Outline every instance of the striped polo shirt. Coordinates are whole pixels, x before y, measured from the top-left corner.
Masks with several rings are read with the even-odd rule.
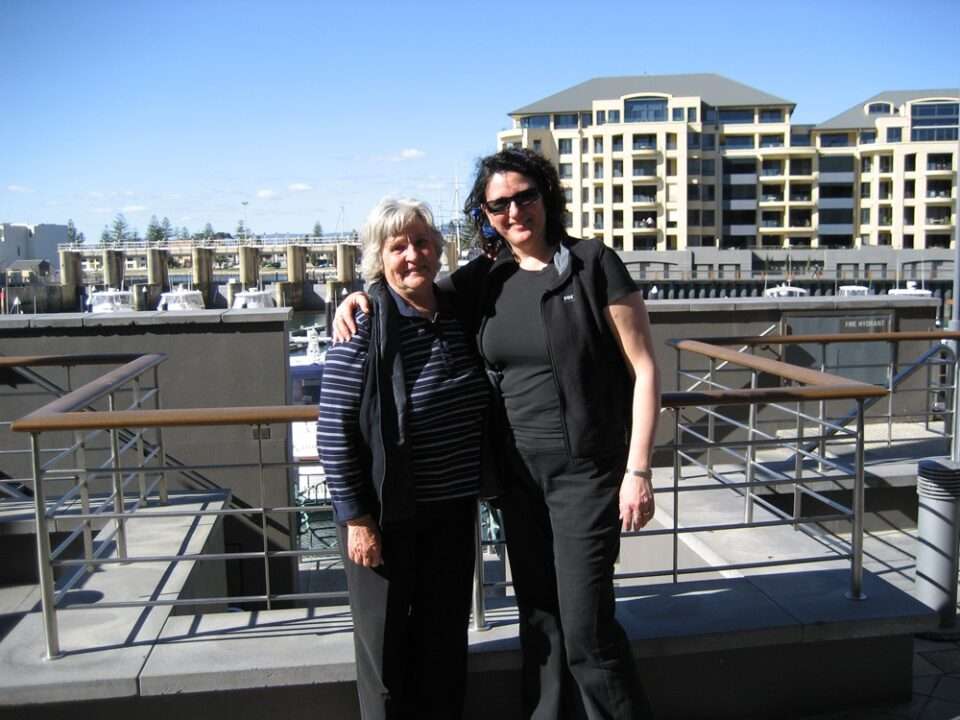
[[[431,502],[473,496],[478,493],[480,469],[480,447],[482,419],[489,400],[489,387],[474,347],[455,318],[437,315],[430,319],[419,316],[391,292],[400,313],[400,342],[408,401],[406,431],[411,447],[411,461],[417,502]],[[370,318],[359,311],[356,315],[358,331],[349,342],[333,346],[327,352],[320,398],[317,441],[331,497],[334,503],[364,503],[375,496],[369,477],[364,477],[358,455],[363,442],[359,427],[359,413],[366,360],[370,343]]]

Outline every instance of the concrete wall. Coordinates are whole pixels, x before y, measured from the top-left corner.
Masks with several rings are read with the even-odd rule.
[[[194,313],[168,313],[80,314],[0,316],[0,354],[9,355],[96,353],[167,353],[168,359],[159,370],[163,407],[176,408],[277,405],[288,403],[288,309],[256,311],[205,311]],[[250,426],[231,426],[215,428],[168,428],[163,435],[168,455],[187,465],[256,462],[259,451]],[[208,483],[232,489],[235,500],[260,507],[257,469],[203,470]],[[265,471],[266,504],[281,507],[292,504],[292,488],[285,469]],[[22,391],[5,396],[0,413],[3,420],[16,419],[49,401],[50,397],[26,397]],[[273,426],[270,438],[262,442],[265,461],[287,461],[291,447],[286,426]],[[227,524],[225,542],[228,549],[260,549],[254,532],[240,520]],[[285,514],[272,518],[270,540],[280,547],[290,547],[289,520]],[[0,462],[0,468],[13,478],[29,474],[27,456],[6,456]],[[0,428],[0,449],[28,448],[29,438]],[[244,587],[244,594],[253,594],[262,582],[262,560],[257,568],[235,568],[254,586]],[[71,379],[74,388],[103,374],[110,366],[75,370]],[[292,564],[275,563],[274,592],[292,582]],[[65,372],[55,368],[43,368],[40,374],[65,387]],[[43,447],[62,447],[72,438],[54,434],[43,438]],[[90,450],[89,464],[104,457],[105,451]],[[172,486],[197,487],[196,483],[180,482],[171,476]],[[129,402],[129,395],[120,395],[118,405]],[[101,437],[96,445],[106,449],[107,443]],[[20,385],[21,390],[32,391],[31,385]]]

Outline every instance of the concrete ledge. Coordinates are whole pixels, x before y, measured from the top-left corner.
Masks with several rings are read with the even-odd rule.
[[[128,552],[133,561],[126,564],[111,564],[90,575],[65,598],[58,613],[58,623],[62,656],[54,660],[44,659],[45,642],[41,615],[37,604],[13,627],[0,645],[0,706],[27,705],[131,696],[138,695],[138,676],[171,611],[169,605],[146,608],[96,608],[99,600],[159,599],[178,596],[195,563],[135,562],[137,556],[199,552],[214,529],[222,527],[215,516],[201,518],[174,517],[128,521]],[[223,508],[230,492],[177,495],[170,500],[178,509]],[[137,512],[146,515],[170,506],[150,506]],[[94,542],[103,542],[101,532]]]

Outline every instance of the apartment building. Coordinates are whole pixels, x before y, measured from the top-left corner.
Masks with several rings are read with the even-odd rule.
[[[567,200],[567,225],[572,235],[599,238],[619,251],[680,250],[699,248],[857,248],[865,246],[924,249],[950,247],[955,219],[953,214],[957,193],[959,89],[892,91],[879,94],[818,125],[793,124],[794,103],[713,73],[657,76],[607,77],[590,80],[512,111],[513,128],[498,133],[498,146],[530,147],[556,163]]]

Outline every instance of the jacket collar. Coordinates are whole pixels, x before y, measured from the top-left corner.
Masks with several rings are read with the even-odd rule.
[[[578,240],[567,236],[558,245],[553,257],[553,264],[557,271],[558,281],[564,281],[571,271],[572,257],[570,246]],[[504,243],[499,252],[491,268],[491,272],[496,270],[502,266],[517,262],[516,261],[508,244]]]

